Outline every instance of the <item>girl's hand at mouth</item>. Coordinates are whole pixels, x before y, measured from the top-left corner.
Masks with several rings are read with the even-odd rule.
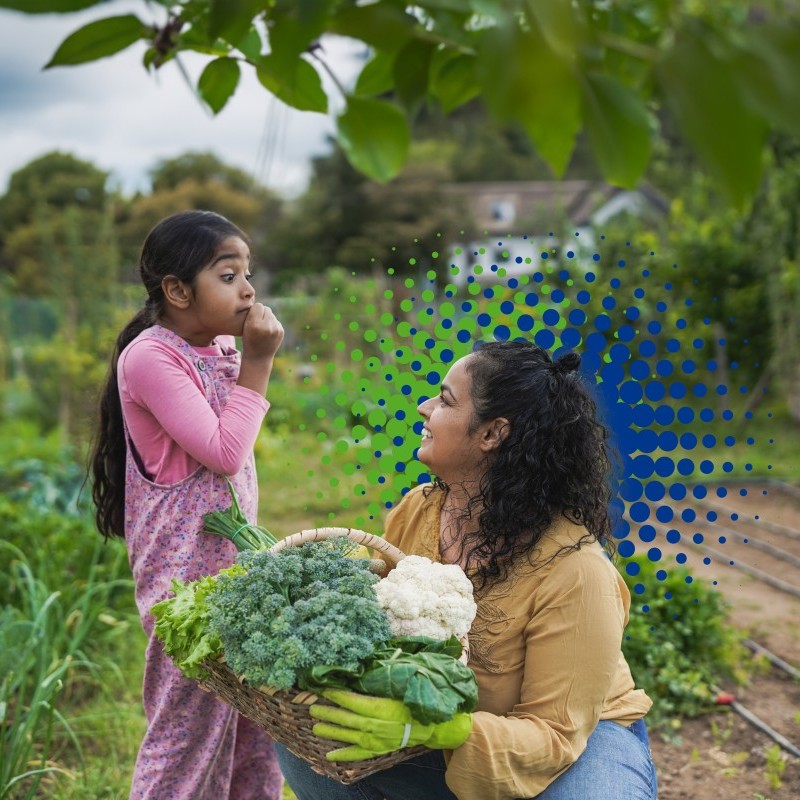
[[[257,301],[246,313],[242,334],[242,352],[243,359],[271,359],[276,353],[284,338],[284,330],[281,324],[271,309]]]

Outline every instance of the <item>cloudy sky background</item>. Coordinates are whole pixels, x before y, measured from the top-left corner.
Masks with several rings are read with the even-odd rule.
[[[301,193],[308,180],[311,156],[327,152],[326,138],[333,129],[332,117],[292,110],[266,92],[250,70],[244,69],[238,90],[216,118],[199,103],[173,62],[154,74],[146,72],[142,64],[144,44],[136,44],[122,53],[87,65],[42,70],[65,36],[93,19],[135,11],[148,24],[159,10],[133,0],[117,0],[83,12],[64,15],[30,15],[0,10],[0,194],[6,191],[11,174],[37,157],[54,150],[70,153],[112,173],[112,182],[128,195],[149,189],[148,171],[161,159],[174,157],[187,151],[209,151],[288,197]],[[327,59],[343,83],[348,84],[361,65],[353,42],[337,38],[324,42]],[[195,82],[207,60],[186,53],[181,60]],[[330,92],[329,78],[323,74],[323,83]]]

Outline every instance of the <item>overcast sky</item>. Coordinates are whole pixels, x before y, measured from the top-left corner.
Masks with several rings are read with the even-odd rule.
[[[146,46],[137,44],[118,55],[85,65],[41,70],[65,36],[93,19],[134,11],[147,22],[154,21],[144,1],[117,0],[82,13],[62,15],[28,15],[0,10],[0,193],[5,192],[10,175],[33,159],[53,150],[65,151],[108,171],[126,194],[149,189],[148,172],[160,159],[174,157],[189,150],[214,152],[222,161],[239,167],[263,183],[288,196],[301,192],[308,178],[310,157],[327,151],[326,137],[334,128],[329,116],[295,111],[280,103],[262,88],[250,70],[245,70],[238,90],[216,118],[201,106],[172,62],[154,75],[146,72],[141,63]],[[327,55],[343,82],[349,82],[358,65],[354,43],[341,39],[325,41]],[[183,62],[195,80],[206,61],[187,53]]]

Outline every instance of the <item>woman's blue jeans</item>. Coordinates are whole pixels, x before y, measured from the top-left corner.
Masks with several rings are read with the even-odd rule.
[[[573,765],[537,796],[535,800],[657,800],[657,776],[651,756],[646,725],[642,719],[627,728],[611,721],[600,721],[588,741],[586,749]],[[458,800],[444,782],[445,765],[441,751],[430,751],[349,785],[344,785],[313,771],[306,762],[294,756],[284,746],[277,744],[279,762],[284,776],[299,800],[437,800]]]

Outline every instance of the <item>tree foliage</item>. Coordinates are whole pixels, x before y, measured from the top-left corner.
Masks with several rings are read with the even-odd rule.
[[[282,213],[282,202],[276,194],[255,181],[243,171],[225,163],[212,153],[190,151],[173,158],[160,160],[151,171],[152,192],[134,197],[120,212],[118,218],[118,230],[125,264],[131,266],[136,263],[142,243],[150,229],[158,220],[178,211],[195,208],[214,211],[230,219],[250,236],[255,262],[268,263],[274,260],[274,249],[271,242],[272,232]]]
[[[109,177],[108,173],[70,154],[54,151],[35,159],[11,174],[6,194],[0,200],[0,217],[3,231],[7,232],[21,225],[30,223],[36,214],[36,204],[41,203],[54,210],[61,210],[73,206],[98,212],[103,209],[107,198],[106,187]]]
[[[463,209],[444,194],[444,187],[452,178],[452,170],[448,162],[453,153],[446,142],[430,140],[415,144],[415,159],[389,184],[369,181],[348,162],[342,150],[336,146],[329,155],[314,159],[312,179],[307,190],[284,215],[274,231],[273,244],[277,257],[273,264],[278,273],[277,279],[281,288],[287,289],[298,275],[317,275],[332,266],[343,267],[352,272],[362,274],[391,267],[399,274],[417,274],[433,249],[441,249],[468,220]]]
[[[138,41],[146,43],[145,67],[156,70],[185,51],[201,52],[208,60],[196,86],[200,96],[214,113],[221,111],[237,87],[242,68],[253,69],[264,88],[295,109],[327,114],[331,103],[320,74],[327,71],[346,103],[337,120],[337,139],[352,164],[374,180],[387,181],[398,174],[409,156],[409,121],[425,106],[436,106],[448,114],[477,98],[498,122],[518,124],[557,177],[564,173],[579,134],[584,131],[597,164],[606,181],[625,187],[635,186],[649,163],[661,108],[669,108],[684,138],[730,199],[742,206],[755,195],[762,174],[764,145],[770,132],[800,133],[800,11],[778,0],[766,0],[757,7],[744,0],[698,3],[687,0],[633,0],[629,2],[544,0],[378,0],[368,3],[352,0],[158,0],[145,6],[142,17],[132,14],[97,19],[66,37],[47,67],[84,63],[115,54]],[[344,36],[363,43],[371,54],[352,88],[342,85],[319,43],[325,35]],[[0,6],[33,13],[73,11],[95,4],[87,0],[38,0],[34,3],[0,0]]]
[[[68,154],[54,151],[32,161],[13,173],[7,193],[0,200],[3,223],[0,245],[0,285],[3,291],[0,319],[3,344],[0,348],[0,378],[28,387],[26,403],[15,406],[15,414],[36,419],[46,430],[57,426],[73,443],[87,437],[95,407],[93,395],[107,371],[107,360],[114,338],[141,299],[141,288],[135,292],[125,284],[135,278],[135,266],[143,240],[158,219],[188,208],[209,208],[227,216],[252,235],[255,265],[271,263],[270,234],[281,212],[281,202],[272,192],[209,153],[189,153],[157,163],[152,171],[153,191],[129,199],[106,191],[107,173]],[[264,283],[266,271],[255,270]]]

